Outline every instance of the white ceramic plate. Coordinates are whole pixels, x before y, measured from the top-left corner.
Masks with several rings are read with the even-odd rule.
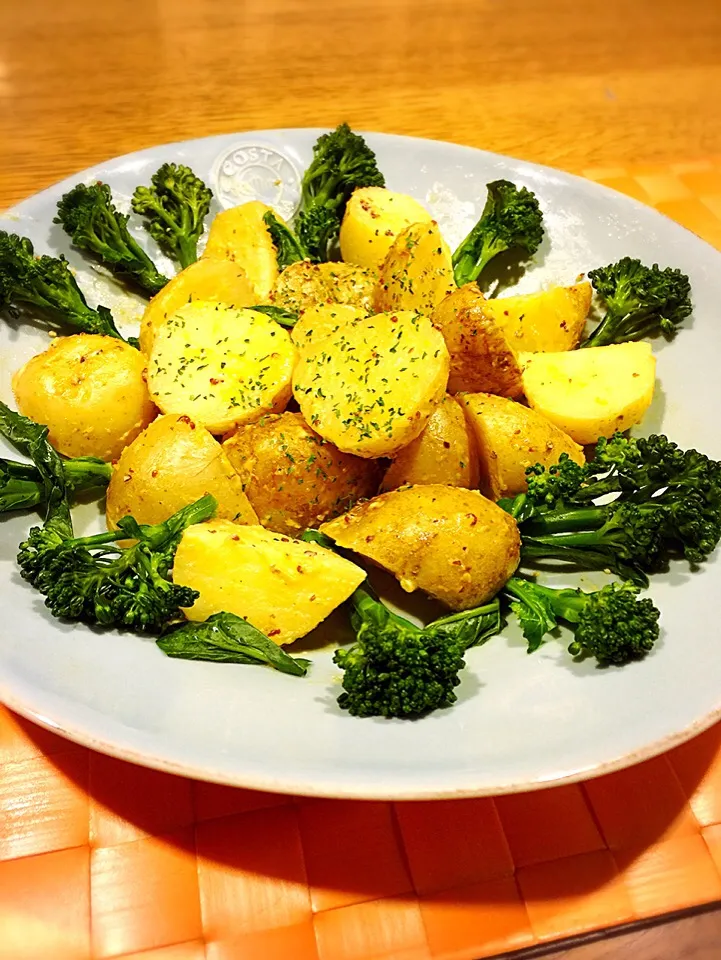
[[[720,569],[715,559],[693,575],[682,563],[654,582],[652,593],[662,610],[663,637],[648,660],[620,669],[596,669],[592,663],[573,664],[561,643],[550,641],[537,654],[527,657],[521,636],[512,630],[470,653],[456,707],[415,722],[354,719],[337,708],[338,672],[331,663],[331,647],[312,648],[313,669],[305,680],[261,668],[166,659],[151,640],[62,624],[49,618],[38,595],[19,578],[14,565],[15,548],[29,524],[27,516],[0,525],[0,700],[33,720],[99,750],[157,768],[235,785],[304,794],[369,798],[433,798],[513,792],[592,776],[651,756],[701,731],[721,716]],[[571,283],[578,273],[627,255],[681,268],[691,276],[695,307],[693,322],[671,346],[657,345],[659,390],[642,430],[662,430],[678,442],[721,458],[718,306],[721,301],[721,255],[676,224],[633,200],[561,172],[451,144],[375,134],[368,137],[391,188],[412,194],[434,211],[452,247],[474,222],[489,180],[504,176],[534,189],[544,209],[548,238],[520,286],[527,291],[547,282]],[[88,267],[52,222],[58,197],[78,180],[101,178],[125,199],[165,160],[185,161],[210,182],[225,206],[257,195],[291,214],[297,199],[298,173],[307,164],[318,130],[277,130],[211,138],[154,148],[104,163],[30,198],[0,221],[0,227],[29,235],[40,251],[63,251],[77,268],[91,301],[99,299],[128,321],[142,306]],[[0,396],[9,400],[11,371],[48,343],[46,334],[0,325]],[[342,620],[334,616],[319,637],[330,641]],[[86,525],[101,525],[98,515],[85,510]]]

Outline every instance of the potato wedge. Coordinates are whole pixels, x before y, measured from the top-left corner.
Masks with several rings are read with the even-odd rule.
[[[655,383],[655,359],[649,342],[638,341],[557,353],[522,354],[520,358],[525,395],[530,405],[581,445],[593,444],[601,437],[610,437],[615,431],[623,431],[641,421],[653,398]]]
[[[411,224],[396,237],[382,264],[374,295],[374,307],[377,312],[404,310],[414,310],[427,314],[451,292],[455,289],[450,252],[435,221]]]
[[[585,462],[583,448],[538,412],[510,399],[483,393],[461,395],[457,398],[465,412],[469,424],[475,436],[480,474],[480,489],[488,497],[494,500],[515,495],[527,490],[525,469],[541,462],[546,468],[556,463],[563,452],[580,465]]]
[[[145,359],[139,351],[117,338],[92,334],[77,334],[55,340],[49,348],[29,360],[11,379],[18,410],[24,415],[48,427],[50,443],[61,453],[69,457],[95,456],[107,461],[117,459],[122,451],[158,414],[145,383]]]
[[[356,307],[366,314],[372,313],[372,299],[377,277],[375,272],[353,265],[334,262],[312,264],[307,261],[299,261],[288,266],[280,275],[270,296],[270,301],[276,306],[295,312],[301,312],[321,304],[338,303]]]
[[[558,352],[574,349],[582,337],[590,307],[592,295],[591,283],[585,282],[570,286],[557,286],[531,294],[485,300],[485,310],[496,322],[515,351],[536,352]]]
[[[256,292],[256,302],[266,301],[279,275],[276,249],[263,217],[269,211],[282,220],[276,211],[262,202],[255,200],[222,211],[215,216],[211,223],[206,246],[203,254],[204,258],[230,260],[243,269]]]
[[[249,309],[237,310],[222,304],[199,301],[188,305],[164,321],[156,331],[148,367],[148,384],[151,395],[163,413],[185,414],[212,433],[221,434],[242,423],[254,422],[266,413],[282,411],[290,398],[292,373],[298,353],[285,329],[263,314]]]
[[[201,621],[215,613],[226,611],[241,616],[280,645],[292,642],[310,632],[350,595],[365,578],[365,571],[334,553],[315,544],[296,541],[258,526],[240,526],[225,520],[216,520],[188,527],[184,532],[174,559],[173,578],[176,583],[196,589],[200,595],[193,606],[184,611],[188,620]]]
[[[517,357],[506,336],[487,310],[488,302],[475,283],[469,283],[456,290],[438,304],[431,314],[432,322],[442,333],[451,357],[451,363],[448,388],[449,392],[486,392],[509,397],[522,395],[521,372]]]
[[[324,303],[307,309],[302,313],[291,331],[291,338],[299,349],[317,343],[331,334],[336,332],[344,325],[352,321],[365,318],[366,313],[363,309],[345,304],[333,303]]]
[[[353,551],[392,573],[408,593],[420,589],[455,610],[467,609],[481,604],[495,595],[517,568],[520,554],[520,539],[516,523],[508,514],[478,492],[442,485],[433,484],[425,486],[413,486],[383,494],[373,500],[360,504],[343,516],[323,524],[321,530],[340,546]]]
[[[397,453],[386,472],[381,487],[382,492],[393,490],[407,484],[442,484],[473,489],[478,486],[478,465],[474,437],[467,424],[462,410],[455,398],[447,395],[432,414],[422,433],[413,441]]]
[[[293,378],[293,391],[305,421],[319,434],[343,452],[369,458],[391,456],[419,435],[444,394],[448,375],[449,358],[442,336],[426,318],[410,311],[379,315],[344,325],[338,332],[303,350]]]
[[[217,440],[204,428],[196,424],[187,416],[166,415],[158,417],[125,449],[114,466],[106,497],[106,518],[109,529],[114,529],[121,518],[131,514],[140,524],[155,524],[164,521],[178,510],[194,502],[205,494],[212,494],[219,503],[215,517],[246,524],[258,524],[258,519],[243,489],[243,484]]]
[[[380,267],[397,235],[412,224],[431,221],[431,215],[418,201],[407,195],[391,191],[383,187],[363,187],[355,190],[347,203],[339,237],[342,258],[345,262],[372,268]]]
[[[177,274],[150,301],[142,317],[139,338],[141,351],[147,356],[151,351],[155,330],[165,319],[190,302],[198,300],[220,302],[239,308],[256,304],[258,300],[254,287],[241,267],[232,261],[207,258],[201,258]]]
[[[378,462],[352,456],[341,452],[310,429],[298,413],[287,412],[276,416],[268,416],[253,424],[242,426],[223,443],[222,450],[238,474],[245,493],[257,514],[261,525],[274,531],[294,536],[304,529],[341,514],[362,498],[373,496],[377,491],[380,478],[380,468]]]

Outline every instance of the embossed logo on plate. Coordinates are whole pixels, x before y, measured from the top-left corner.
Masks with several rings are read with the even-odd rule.
[[[214,192],[222,206],[229,207],[253,200],[258,200],[272,207],[285,219],[291,219],[300,202],[300,176],[293,162],[286,156],[274,148],[260,144],[243,143],[231,147],[218,157],[213,167],[212,176]]]

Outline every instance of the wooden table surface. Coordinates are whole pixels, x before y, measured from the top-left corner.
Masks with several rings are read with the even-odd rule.
[[[0,209],[74,172],[103,159],[158,143],[217,133],[278,126],[332,126],[343,119],[358,128],[447,139],[573,170],[627,162],[684,160],[721,152],[721,1],[712,0],[535,0],[231,0],[5,0],[0,5]],[[619,960],[632,955],[638,960],[711,960],[720,956],[721,914],[714,912],[556,952],[558,960]]]

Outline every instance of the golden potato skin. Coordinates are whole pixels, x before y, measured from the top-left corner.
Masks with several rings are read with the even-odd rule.
[[[478,487],[478,462],[474,437],[467,424],[463,411],[455,398],[447,395],[434,411],[421,435],[396,454],[385,474],[381,487],[382,492],[390,491],[407,484],[442,484],[473,489]]]
[[[307,261],[299,261],[288,266],[280,274],[269,297],[272,304],[290,311],[300,313],[319,304],[336,303],[357,307],[367,315],[372,312],[372,299],[377,277],[376,272],[353,265],[336,262],[313,264]]]
[[[455,610],[468,609],[481,604],[493,597],[515,571],[520,558],[520,539],[515,519],[477,492],[443,485],[433,484],[400,488],[358,505],[343,516],[323,524],[320,529],[341,547],[354,551],[393,574],[408,593],[420,589]]]
[[[226,611],[244,618],[279,645],[289,643],[309,632],[350,596],[367,575],[358,566],[317,544],[300,542],[258,526],[240,526],[224,520],[215,520],[186,528],[176,552],[172,574],[175,582],[196,589],[200,595],[193,606],[184,611],[188,620],[201,621],[215,613]]]
[[[397,236],[383,261],[374,293],[374,307],[376,312],[414,310],[429,315],[433,308],[455,289],[451,256],[437,223],[433,220],[410,225]]]
[[[655,359],[649,342],[638,341],[582,349],[570,352],[527,354],[520,355],[525,396],[529,404],[580,444],[594,444],[601,437],[610,437],[617,431],[624,431],[641,421],[652,401],[655,388]]]
[[[293,376],[293,391],[305,421],[324,438],[344,452],[367,458],[390,457],[418,436],[444,395],[448,376],[448,354],[442,337],[426,317],[410,311],[399,311],[345,324],[336,333],[301,351]]]
[[[458,399],[467,416],[468,422],[475,435],[480,473],[480,488],[485,495],[494,500],[517,495],[527,489],[525,472],[527,467],[540,463],[546,467],[556,464],[563,452],[578,464],[585,463],[583,448],[539,413],[515,401],[494,395],[477,393],[460,395]]]
[[[255,200],[222,211],[215,216],[211,223],[203,258],[230,260],[243,269],[255,290],[257,303],[268,297],[278,276],[277,251],[263,218],[266,212],[272,212],[280,219],[273,209],[260,201]]]
[[[107,461],[115,460],[122,451],[158,414],[150,397],[145,380],[145,359],[139,351],[117,338],[92,334],[78,334],[54,341],[48,349],[32,358],[13,376],[12,386],[18,408],[22,414],[48,427],[50,443],[61,453],[69,457],[95,456]]]
[[[373,496],[377,491],[381,470],[375,461],[366,460],[343,453],[311,430],[298,413],[287,412],[282,414],[266,416],[258,422],[241,427],[223,443],[222,449],[235,469],[262,526],[274,531],[294,536],[303,530],[345,512],[361,498]]]
[[[475,283],[469,283],[455,291],[438,304],[431,315],[431,320],[442,333],[451,357],[451,365],[448,388],[449,392],[486,392],[509,397],[520,396],[523,391],[520,368],[516,355],[502,331],[486,310],[487,301]]]
[[[370,187],[356,188],[347,203],[340,231],[339,239],[342,259],[346,262],[372,268],[380,267],[397,235],[412,224],[430,221],[432,216],[418,201],[407,195],[390,191],[386,187]]]
[[[178,510],[207,494],[212,494],[218,502],[216,517],[246,524],[257,524],[258,519],[243,489],[242,483],[218,442],[209,432],[186,416],[167,415],[158,417],[125,449],[115,464],[107,491],[106,518],[109,529],[114,529],[121,518],[131,514],[139,523],[152,524],[163,522]]]
[[[584,282],[568,287],[557,286],[535,293],[509,297],[493,298],[485,301],[485,310],[496,322],[515,351],[540,352],[572,350],[577,346],[583,334],[592,298],[591,283]]]
[[[139,337],[141,352],[150,355],[155,332],[168,316],[172,315],[187,304],[195,300],[220,302],[239,308],[256,304],[258,300],[255,290],[242,268],[232,260],[201,258],[178,273],[150,301],[142,317]]]
[[[291,338],[299,349],[316,344],[326,337],[336,332],[347,323],[365,318],[366,313],[363,309],[345,304],[333,303],[324,303],[307,309],[303,312],[291,330]]]

